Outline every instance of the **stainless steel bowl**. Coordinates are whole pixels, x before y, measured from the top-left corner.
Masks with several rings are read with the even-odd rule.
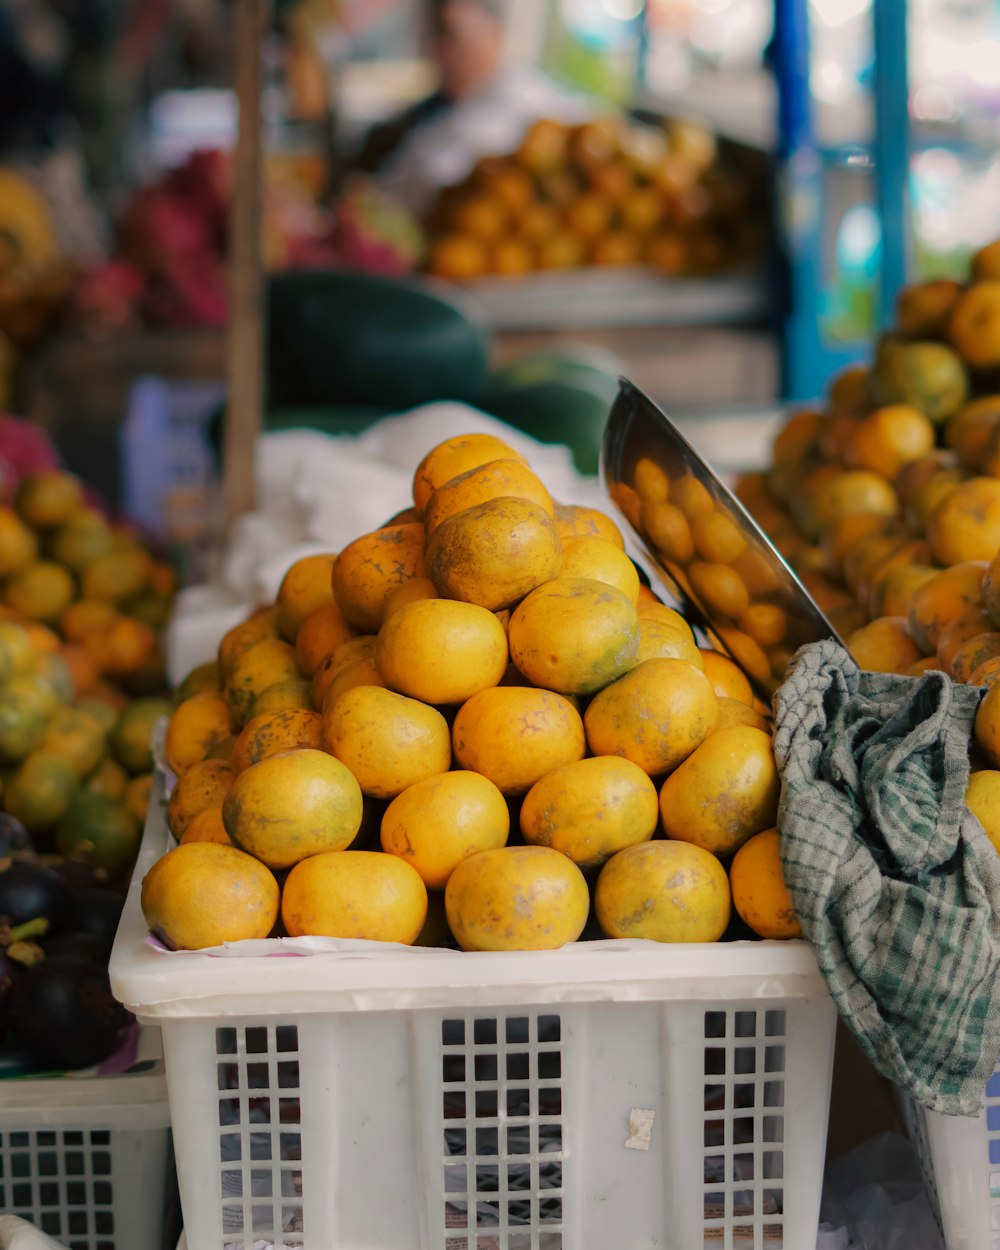
[[[761,694],[768,698],[780,683],[792,653],[805,643],[838,636],[834,627],[743,505],[685,439],[658,406],[629,381],[622,379],[604,436],[601,464],[608,492],[633,529],[664,584],[718,648],[734,658]]]

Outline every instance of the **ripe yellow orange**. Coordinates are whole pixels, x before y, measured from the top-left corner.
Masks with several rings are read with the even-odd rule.
[[[710,617],[721,616],[735,623],[743,616],[750,604],[750,597],[746,586],[736,571],[725,564],[697,561],[688,565],[687,574],[696,598]]]
[[[282,580],[276,598],[277,622],[280,633],[286,641],[294,643],[299,627],[306,618],[333,598],[332,579],[332,569],[337,557],[336,553],[321,553],[300,558],[289,567]]]
[[[433,448],[425,455],[416,469],[413,485],[413,496],[415,505],[419,511],[424,512],[433,492],[449,480],[466,471],[498,459],[525,460],[512,446],[495,436],[483,434],[466,434],[447,439]]]
[[[148,553],[140,549],[130,549],[122,551],[113,551],[90,562],[83,569],[81,583],[83,597],[90,599],[105,600],[118,603],[137,595],[146,587],[152,568],[152,560]]]
[[[477,605],[442,599],[423,599],[406,604],[387,617],[378,635],[375,653],[376,664],[387,686],[391,689],[431,704],[461,703],[479,691],[498,684],[505,673],[508,661],[508,645],[503,626],[492,612]]]
[[[0,506],[0,577],[7,577],[30,565],[38,558],[38,543],[33,531],[26,526],[13,510]]]
[[[992,559],[1000,547],[1000,481],[986,477],[975,477],[958,485],[937,504],[927,520],[927,536],[934,559],[945,567],[972,561]]]
[[[838,473],[820,484],[809,504],[809,524],[806,528],[807,536],[815,537],[839,518],[854,514],[873,513],[892,517],[898,513],[898,501],[892,486],[881,476],[868,470],[850,470]]]
[[[620,591],[634,603],[638,602],[640,587],[639,575],[634,564],[622,549],[604,539],[590,536],[570,536],[562,539],[563,558],[559,573],[559,578],[586,578],[608,584]]]
[[[265,757],[236,776],[222,804],[225,827],[233,844],[275,869],[286,868],[310,856],[343,849],[351,844],[362,823],[362,797],[358,782],[346,766],[322,750],[298,748]]]
[[[251,707],[256,697],[269,687],[277,682],[300,677],[301,673],[295,651],[289,644],[277,639],[266,639],[248,648],[237,657],[225,682],[224,696],[235,724],[244,724],[249,717]]]
[[[764,648],[776,646],[784,640],[788,625],[787,614],[783,608],[774,604],[752,602],[738,622],[739,628],[755,642]]]
[[[980,822],[990,841],[1000,854],[1000,771],[989,769],[971,772],[965,795],[966,804]]]
[[[549,846],[566,855],[582,868],[598,867],[623,848],[650,840],[659,822],[656,788],[644,771],[626,759],[610,756],[584,759],[555,769],[543,776],[527,793],[520,811],[520,827],[525,840],[531,844]]]
[[[697,553],[701,560],[706,562],[728,564],[736,561],[746,548],[746,539],[737,524],[725,513],[714,511],[696,516],[691,525],[693,542]]]
[[[468,508],[492,499],[510,497],[526,499],[536,504],[551,518],[554,514],[554,507],[551,497],[542,482],[523,461],[502,458],[468,470],[442,484],[429,499],[424,515],[424,525],[428,539],[443,521]]]
[[[941,571],[917,587],[913,592],[908,617],[908,631],[922,654],[934,653],[943,628],[969,609],[980,605],[985,561],[963,563]]]
[[[295,640],[295,656],[302,673],[307,677],[312,677],[324,660],[342,644],[354,637],[355,631],[344,617],[338,605],[332,599],[317,608],[300,623]]]
[[[250,720],[266,712],[282,711],[295,708],[312,711],[314,707],[312,683],[302,678],[288,678],[272,684],[255,696],[249,710]]]
[[[63,634],[69,641],[80,642],[90,633],[108,629],[118,617],[118,611],[112,603],[102,600],[89,600],[83,599],[69,604],[58,623]]]
[[[717,696],[733,698],[749,706],[753,705],[754,695],[749,680],[736,663],[720,652],[707,648],[701,648],[700,653],[706,675],[709,679]]]
[[[554,523],[561,539],[573,536],[600,538],[611,543],[620,549],[624,550],[624,540],[620,530],[613,520],[600,510],[581,505],[566,505],[556,502],[554,512]]]
[[[673,770],[700,745],[714,728],[718,717],[718,700],[712,685],[704,673],[685,661],[667,658],[647,660],[597,694],[587,708],[584,720],[589,747],[595,755],[618,755],[630,760],[652,776]]]
[[[226,632],[220,642],[218,650],[218,664],[221,677],[224,682],[238,657],[256,643],[269,639],[278,640],[280,636],[277,620],[277,610],[272,607],[258,610],[245,621],[241,622]]]
[[[259,714],[248,721],[236,740],[229,763],[233,771],[237,773],[277,753],[298,748],[323,749],[322,717],[316,711],[292,708]]]
[[[948,623],[942,630],[937,643],[936,653],[942,669],[951,675],[954,657],[961,647],[969,640],[988,632],[992,629],[990,618],[981,607],[977,606],[968,609],[958,617]]]
[[[176,847],[152,865],[142,882],[141,905],[148,926],[170,949],[201,949],[239,940],[267,938],[274,926],[279,910],[279,886],[267,866],[234,847],[202,842]]]
[[[207,808],[216,807],[220,808],[236,775],[227,762],[218,760],[203,760],[195,763],[178,778],[171,791],[166,810],[168,828],[179,841],[197,814]]]
[[[977,711],[974,732],[975,739],[992,768],[1000,768],[1000,684],[989,687]]]
[[[597,691],[627,672],[635,663],[639,641],[639,618],[633,602],[624,593],[605,583],[585,578],[560,577],[530,592],[512,614],[509,627],[510,655],[517,668],[535,685],[565,694],[584,695]]]
[[[290,872],[283,888],[281,911],[285,927],[290,936],[310,935],[391,942],[412,945],[423,927],[427,911],[427,893],[419,874],[403,859],[377,852],[349,851],[320,853],[300,862]]]
[[[352,689],[369,686],[388,688],[378,668],[374,654],[346,663],[328,683],[324,692],[320,706],[320,712],[325,716],[343,694]]]
[[[427,577],[415,577],[403,583],[388,594],[383,604],[383,621],[389,617],[394,611],[415,600],[436,599],[438,595],[433,583]]]
[[[748,726],[766,732],[770,732],[770,726],[766,717],[753,705],[723,694],[718,699],[719,714],[716,728],[721,729],[737,725]]]
[[[662,605],[663,613],[652,614],[639,610],[639,645],[636,657],[637,664],[651,658],[674,658],[684,660],[704,671],[704,662],[691,630],[686,621],[677,613]]]
[[[344,618],[359,631],[372,633],[377,632],[383,617],[385,599],[390,592],[410,579],[426,575],[424,552],[424,526],[416,521],[384,528],[362,536],[343,549],[334,565],[332,581],[335,600]]]
[[[427,545],[427,572],[442,597],[474,603],[494,611],[505,608],[518,601],[536,587],[556,576],[562,559],[561,543],[553,521],[543,509],[528,500],[503,496],[463,510],[437,526]]]
[[[677,505],[667,502],[643,504],[640,519],[641,526],[653,546],[663,558],[679,565],[685,565],[691,560],[694,553],[694,544],[688,519]]]
[[[584,929],[589,909],[589,891],[581,871],[565,856],[545,846],[519,846],[479,852],[462,860],[452,872],[445,890],[445,904],[449,926],[462,950],[551,950],[577,939]]]
[[[84,491],[82,483],[73,475],[62,470],[48,470],[27,475],[19,482],[15,497],[15,506],[22,517],[35,529],[48,529],[64,521],[84,503]]]
[[[761,937],[767,939],[785,939],[801,937],[801,926],[782,874],[780,855],[780,840],[777,830],[772,828],[756,833],[737,852],[730,867],[730,880],[734,907],[743,921]]]
[[[459,709],[452,730],[455,758],[461,766],[486,776],[506,795],[524,794],[543,776],[555,768],[583,758],[586,748],[583,725],[577,710],[568,699],[552,691],[519,686],[500,686],[477,693]]]
[[[667,502],[670,492],[670,481],[665,471],[660,464],[648,457],[642,457],[636,463],[633,476],[634,480],[634,488],[641,500],[653,503]]]
[[[378,798],[392,798],[419,781],[448,771],[451,765],[451,744],[448,724],[439,712],[418,701],[378,686],[362,685],[346,691],[324,712],[324,732],[327,749],[353,772],[365,794]]]
[[[504,797],[493,783],[480,774],[465,770],[456,770],[423,780],[409,787],[392,800],[382,817],[380,839],[384,851],[402,858],[416,870],[429,890],[443,890],[456,865],[471,854],[505,846],[510,832],[510,814]]]
[[[754,834],[775,824],[780,784],[769,735],[757,729],[737,726],[714,732],[666,779],[660,793],[661,820],[668,837],[692,843],[718,855],[729,855]]]
[[[166,734],[165,751],[167,764],[175,774],[181,775],[192,765],[206,758],[212,748],[232,734],[232,723],[226,702],[218,693],[207,691],[193,696],[178,706],[171,715]]]
[[[57,623],[75,595],[75,586],[71,574],[61,565],[51,561],[39,560],[24,567],[10,577],[6,583],[3,594],[4,602],[15,611],[32,620]]]
[[[951,663],[951,676],[956,682],[968,684],[983,684],[972,679],[980,674],[980,670],[993,659],[1000,656],[1000,632],[986,632],[965,641],[953,655]]]
[[[711,495],[705,486],[692,475],[685,475],[672,483],[670,498],[692,524],[698,516],[709,514],[714,510],[714,502]]]
[[[207,842],[227,846],[232,845],[224,824],[221,805],[203,809],[191,821],[178,841],[181,846],[196,842]]]
[[[70,763],[79,778],[86,777],[99,764],[106,749],[106,738],[103,728],[97,720],[86,712],[74,707],[59,707],[50,717],[42,743],[44,749],[62,757]]]
[[[598,879],[594,901],[597,920],[607,937],[684,943],[718,941],[728,925],[731,907],[729,882],[724,868],[715,856],[697,846],[673,841],[653,841],[622,850],[605,864]]]
[[[850,634],[847,640],[848,649],[859,667],[868,671],[892,673],[900,673],[920,658],[920,650],[908,634],[905,617],[885,617],[873,621]]]
[[[873,471],[891,481],[905,464],[918,459],[931,451],[935,442],[934,425],[920,412],[904,403],[880,408],[860,420],[854,429],[845,453],[845,460],[851,467]]]

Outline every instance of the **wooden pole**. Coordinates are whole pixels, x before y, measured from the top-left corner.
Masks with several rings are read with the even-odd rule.
[[[264,396],[264,289],[261,254],[262,149],[261,121],[262,69],[262,45],[269,0],[234,0],[235,22],[235,87],[239,112],[239,120],[230,211],[229,273],[230,317],[227,348],[228,401],[225,426],[222,484],[226,526],[255,506],[255,447],[261,427]]]

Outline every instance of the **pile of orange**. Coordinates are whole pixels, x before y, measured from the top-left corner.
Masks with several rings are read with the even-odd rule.
[[[491,950],[552,948],[585,935],[678,942],[714,941],[733,933],[731,910],[762,937],[794,937],[799,928],[781,877],[775,822],[779,789],[767,713],[740,667],[718,652],[699,648],[687,623],[642,585],[615,523],[599,510],[558,504],[516,450],[490,435],[451,438],[428,452],[415,472],[412,506],[335,554],[306,557],[288,568],[274,604],[260,609],[221,639],[217,660],[191,672],[179,691],[166,736],[167,762],[178,777],[169,798],[167,821],[179,844],[153,866],[143,884],[143,910],[151,929],[173,948],[196,948],[275,933],[320,935]]]
[[[871,365],[849,368],[831,380],[824,408],[797,410],[777,435],[768,471],[744,475],[737,493],[795,569],[864,669],[911,674],[939,668],[960,682],[988,683],[1000,667],[1000,598],[994,588],[997,572],[990,564],[1000,550],[1000,240],[975,254],[968,282],[936,280],[904,288],[897,300],[897,327],[881,339]]]
[[[574,127],[547,118],[532,125],[513,154],[484,158],[461,184],[444,189],[431,210],[427,224],[431,241],[427,268],[436,276],[465,280],[487,274],[518,275],[533,270],[647,264],[668,275],[709,273],[758,255],[760,244],[760,171],[737,166],[735,155],[720,156],[714,137],[701,127],[677,120],[655,127],[605,117]]]

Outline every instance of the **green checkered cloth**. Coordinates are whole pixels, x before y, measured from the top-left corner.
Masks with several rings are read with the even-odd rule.
[[[951,1114],[974,1114],[981,1108],[986,1082],[1000,1055],[1000,858],[964,801],[969,772],[968,752],[981,689],[955,684],[940,671],[917,678],[862,672],[841,645],[828,639],[799,650],[775,699],[775,752],[782,779],[779,822],[783,874],[807,937],[838,1010],[877,1069],[930,1109]]]

